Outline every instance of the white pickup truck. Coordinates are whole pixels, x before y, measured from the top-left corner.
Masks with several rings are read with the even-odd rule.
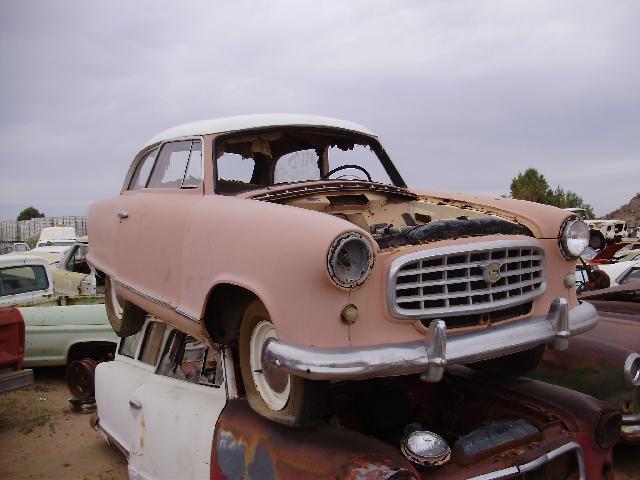
[[[24,365],[27,367],[65,365],[71,360],[89,357],[98,360],[103,360],[112,356],[117,339],[107,319],[103,295],[54,296],[54,286],[52,270],[47,260],[33,255],[6,255],[0,257],[0,307],[18,306],[25,323],[26,339]]]

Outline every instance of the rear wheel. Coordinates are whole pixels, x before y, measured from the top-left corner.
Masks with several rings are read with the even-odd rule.
[[[327,383],[309,380],[291,375],[262,363],[262,350],[266,341],[272,338],[278,338],[276,330],[264,305],[256,299],[247,308],[243,316],[240,332],[239,346],[241,373],[249,405],[259,414],[267,418],[286,425],[299,426],[311,424],[320,419],[324,413],[327,395]]]
[[[95,360],[87,358],[82,360],[76,360],[69,363],[66,370],[65,377],[67,385],[72,395],[78,400],[82,401],[86,401],[95,396],[95,371],[97,364]]]
[[[105,277],[105,305],[108,318],[116,334],[120,337],[126,337],[138,333],[143,326],[146,314],[143,310],[132,303],[121,298],[117,294],[112,281],[110,277]]]

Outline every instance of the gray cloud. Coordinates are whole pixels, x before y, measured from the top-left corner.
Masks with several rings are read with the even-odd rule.
[[[0,217],[12,217],[30,203],[50,214],[81,214],[91,201],[117,193],[129,163],[139,146],[160,130],[191,120],[255,112],[297,112],[335,116],[361,122],[378,132],[411,185],[497,194],[508,193],[511,178],[530,166],[537,167],[555,185],[576,191],[603,214],[621,205],[639,190],[640,120],[640,63],[638,59],[640,4],[632,1],[507,2],[471,1],[342,2],[278,1],[247,2],[125,2],[37,1],[0,3],[0,147]]]

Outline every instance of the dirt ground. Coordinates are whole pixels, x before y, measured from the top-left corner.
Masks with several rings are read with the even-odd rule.
[[[0,479],[58,479],[115,480],[128,478],[126,461],[119,452],[109,446],[100,434],[92,429],[89,424],[90,414],[71,412],[68,400],[69,394],[64,379],[64,368],[44,368],[35,370],[35,383],[33,387],[8,393],[0,396]]]
[[[64,368],[44,368],[35,370],[35,385],[28,389],[16,391],[0,396],[0,479],[61,479],[112,480],[127,479],[127,466],[123,457],[106,443],[99,433],[91,429],[89,422],[89,414],[72,412],[68,401],[69,393],[64,383]],[[614,464],[617,480],[640,479],[640,447],[617,447]]]

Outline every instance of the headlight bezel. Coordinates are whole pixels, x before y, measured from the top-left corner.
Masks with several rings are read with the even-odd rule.
[[[342,234],[335,238],[328,249],[326,265],[329,276],[336,286],[346,289],[352,289],[360,286],[367,280],[372,270],[375,259],[375,253],[372,245],[368,238],[362,233],[355,231],[350,231]],[[354,272],[357,275],[349,275],[345,276],[344,273],[337,271],[338,263],[338,255],[348,247],[352,248],[359,243],[364,248],[361,250],[365,255],[360,263],[363,263],[360,273]]]
[[[624,375],[625,383],[628,387],[633,388],[640,387],[640,354],[634,352],[629,354],[625,362],[624,369]]]
[[[563,223],[560,230],[559,240],[560,250],[564,258],[571,260],[578,259],[588,246],[589,244],[589,226],[583,221],[576,217],[569,217]],[[581,226],[586,234],[582,239],[585,244],[583,248],[576,254],[569,243],[572,239],[568,235],[572,228],[577,226]]]
[[[602,413],[598,419],[598,421],[594,431],[594,438],[598,446],[603,450],[607,450],[613,447],[618,441],[621,433],[622,417],[621,413],[616,410],[609,410]]]

